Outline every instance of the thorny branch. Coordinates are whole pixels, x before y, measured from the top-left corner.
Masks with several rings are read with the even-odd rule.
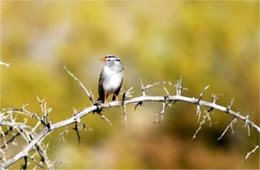
[[[140,105],[144,102],[161,102],[162,106],[159,113],[156,116],[155,122],[159,122],[163,119],[166,107],[171,106],[171,102],[175,103],[176,101],[194,104],[197,106],[196,114],[198,117],[199,126],[198,128],[193,136],[194,139],[207,121],[211,122],[209,114],[214,110],[218,110],[224,113],[231,115],[233,118],[231,122],[218,139],[219,141],[230,127],[233,133],[233,124],[238,120],[242,120],[248,129],[253,128],[260,134],[260,127],[249,119],[250,114],[244,116],[238,112],[231,110],[231,107],[233,100],[229,103],[227,107],[216,104],[216,102],[220,95],[213,95],[213,101],[209,102],[202,100],[204,92],[209,86],[205,87],[198,98],[183,96],[182,91],[187,89],[182,86],[182,79],[178,80],[176,84],[173,84],[169,82],[158,82],[151,84],[145,86],[140,78],[141,86],[142,96],[136,97],[132,97],[133,87],[128,90],[123,92],[122,102],[115,101],[105,104],[96,102],[92,93],[88,91],[81,81],[65,67],[64,67],[69,74],[75,79],[84,90],[91,102],[91,106],[79,111],[75,111],[71,117],[65,120],[52,124],[49,119],[48,116],[51,111],[51,108],[47,108],[47,104],[45,100],[42,100],[37,96],[40,105],[41,115],[26,110],[26,104],[19,109],[3,109],[0,115],[0,139],[4,144],[0,149],[0,169],[4,169],[8,168],[19,160],[24,158],[25,162],[21,167],[23,168],[27,168],[29,163],[34,163],[36,167],[51,169],[54,169],[54,162],[49,161],[47,154],[47,149],[48,145],[44,145],[43,141],[46,136],[56,130],[74,124],[74,130],[76,130],[79,142],[80,142],[79,130],[81,127],[81,119],[91,113],[97,113],[111,125],[112,125],[111,121],[103,115],[101,113],[102,109],[107,109],[113,107],[123,107],[124,118],[126,127],[128,127],[126,105],[131,104]],[[7,157],[5,149],[8,149],[9,144],[14,142],[20,135],[27,143],[17,154],[10,158]],[[166,95],[164,96],[150,96],[146,94],[149,88],[162,84]],[[176,95],[171,95],[165,85],[176,88]],[[32,126],[27,125],[27,118],[31,118],[37,121],[36,125]],[[28,117],[22,122],[17,120],[17,115],[22,115]],[[248,159],[249,156],[258,149],[259,145],[253,149],[253,150],[246,155],[245,159]],[[68,132],[68,128],[59,134],[64,139],[64,134]],[[202,115],[201,108],[205,109],[204,110],[203,118],[200,122],[201,113]],[[82,124],[82,128],[86,128],[86,124]],[[37,158],[36,157],[40,158],[40,162]]]
[[[20,109],[3,109],[0,115],[0,128],[1,136],[0,140],[5,144],[1,147],[2,155],[1,159],[6,161],[5,149],[8,149],[8,144],[11,143],[14,145],[18,145],[16,140],[20,135],[26,143],[29,144],[35,139],[38,134],[36,132],[37,127],[41,124],[48,129],[50,127],[50,123],[48,120],[48,113],[52,110],[49,108],[47,108],[47,104],[44,100],[40,100],[37,95],[37,100],[39,101],[42,114],[42,118],[35,113],[32,113],[26,110],[27,105],[23,105]],[[29,152],[24,153],[20,159],[23,158],[25,163],[20,167],[25,170],[29,164],[28,159],[32,160],[37,166],[38,163],[41,167],[49,169],[53,169],[52,163],[49,159],[46,152],[47,149],[43,143],[39,139],[33,146],[32,144],[30,151],[34,151],[37,155],[41,162],[38,162],[33,158]],[[37,124],[33,127],[27,125],[27,118],[32,118],[38,120]],[[18,115],[23,115],[27,116],[22,123],[17,121]],[[0,168],[4,168],[1,162]],[[7,127],[8,130],[4,132]]]

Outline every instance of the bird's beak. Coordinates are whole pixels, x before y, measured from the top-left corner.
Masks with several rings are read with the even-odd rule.
[[[104,57],[100,59],[101,61],[105,62],[106,61],[105,57]]]

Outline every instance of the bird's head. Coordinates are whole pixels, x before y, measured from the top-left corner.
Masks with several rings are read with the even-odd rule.
[[[120,68],[122,67],[122,63],[120,59],[121,58],[116,57],[118,56],[112,55],[106,55],[106,56],[100,59],[101,60],[104,62],[105,62],[106,66],[110,67],[111,68]]]

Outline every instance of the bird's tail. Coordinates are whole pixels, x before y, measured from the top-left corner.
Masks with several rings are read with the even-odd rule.
[[[99,97],[97,101],[99,103],[104,103],[104,96],[99,96]]]

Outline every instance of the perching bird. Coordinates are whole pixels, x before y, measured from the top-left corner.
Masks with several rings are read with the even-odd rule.
[[[112,97],[113,102],[116,98],[118,101],[118,95],[123,82],[123,78],[124,74],[123,69],[124,71],[123,65],[120,59],[117,57],[113,55],[108,55],[100,59],[105,62],[105,65],[101,72],[99,80],[99,86],[98,90],[99,94],[99,99],[97,100],[103,103],[107,103],[107,99],[110,94],[113,94],[113,99]]]

